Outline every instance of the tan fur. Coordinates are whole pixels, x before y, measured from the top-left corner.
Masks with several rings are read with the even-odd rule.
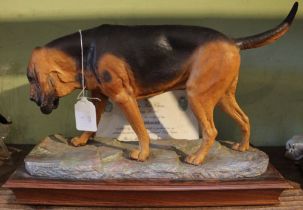
[[[235,94],[239,71],[240,61],[239,49],[232,44],[221,41],[214,41],[202,46],[194,52],[192,56],[183,63],[182,74],[169,83],[160,85],[151,89],[142,88],[135,79],[129,66],[123,59],[111,54],[106,54],[98,60],[98,74],[101,80],[100,84],[90,72],[85,70],[85,81],[89,90],[92,90],[93,96],[101,98],[101,102],[95,101],[97,112],[97,121],[98,123],[105,107],[106,102],[108,98],[117,103],[125,115],[138,137],[140,144],[139,149],[132,151],[130,157],[137,160],[142,161],[146,160],[149,156],[149,146],[150,140],[137,104],[137,99],[149,97],[169,90],[176,89],[185,88],[187,93],[190,106],[201,126],[202,130],[203,142],[199,150],[186,158],[186,162],[196,165],[201,164],[206,156],[217,135],[217,131],[214,124],[213,117],[213,113],[214,109],[217,104],[240,125],[243,133],[243,138],[241,142],[234,145],[234,150],[244,151],[249,148],[249,142],[250,128],[248,119],[237,103],[235,98]],[[78,71],[74,61],[61,51],[43,48],[34,52],[29,66],[29,70],[33,70],[33,64],[39,71],[40,81],[44,91],[48,90],[43,84],[47,77],[51,76],[55,83],[57,93],[61,97],[80,87],[79,81],[75,81]],[[76,146],[85,145],[87,141],[93,134],[92,132],[84,132],[80,137],[76,137],[72,140],[72,144]],[[104,72],[110,73],[110,81],[102,81]]]

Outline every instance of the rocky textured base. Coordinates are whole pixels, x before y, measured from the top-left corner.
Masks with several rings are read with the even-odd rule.
[[[111,139],[97,138],[88,145],[81,147],[74,147],[68,144],[68,140],[58,135],[47,137],[39,144],[35,147],[25,159],[25,166],[28,173],[33,176],[45,177],[55,179],[80,180],[131,179],[164,179],[187,180],[209,180],[213,179],[224,180],[238,179],[258,176],[266,171],[268,164],[268,156],[260,150],[251,147],[248,152],[240,152],[232,150],[230,142],[216,142],[212,147],[203,165],[197,166],[189,165],[183,161],[186,155],[195,152],[200,145],[201,140],[190,141],[186,140],[162,140],[152,141],[151,146],[151,157],[145,162],[137,162],[128,158],[128,154],[131,149],[138,146],[138,142],[122,142]]]

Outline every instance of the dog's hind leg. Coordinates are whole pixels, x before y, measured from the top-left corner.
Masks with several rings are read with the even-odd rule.
[[[98,124],[105,109],[105,108],[107,101],[107,97],[101,94],[99,90],[96,90],[92,91],[92,97],[101,99],[100,100],[94,100],[93,102],[96,108],[96,118],[97,124]],[[95,132],[85,131],[79,137],[75,137],[71,140],[71,144],[74,146],[81,146],[86,145],[87,141],[93,136],[94,136]]]
[[[249,120],[245,113],[242,111],[237,102],[235,98],[235,94],[238,78],[238,76],[233,82],[231,86],[228,91],[227,91],[225,96],[223,96],[219,103],[220,104],[223,111],[227,113],[230,117],[234,119],[240,127],[242,132],[242,139],[240,143],[235,143],[232,148],[235,150],[241,151],[245,151],[249,149],[250,129],[250,125]]]
[[[199,149],[193,154],[188,156],[185,160],[186,162],[194,165],[198,165],[202,163],[208,152],[210,148],[213,144],[217,135],[217,131],[214,124],[213,117],[213,112],[215,104],[210,100],[206,97],[202,97],[197,95],[190,95],[189,93],[188,100],[189,98],[189,103],[193,112],[197,118],[200,123],[202,131],[203,140],[201,145]]]
[[[186,89],[190,106],[193,112],[199,121],[202,132],[203,141],[199,149],[193,154],[188,156],[185,160],[187,162],[194,165],[198,165],[202,163],[214,142],[217,135],[217,130],[214,123],[213,116],[213,112],[215,107],[222,97],[223,97],[230,86],[233,80],[238,75],[240,60],[239,51],[236,47],[229,43],[219,41],[215,41],[204,46],[194,54],[193,59],[194,57],[191,67],[190,75],[186,84]]]

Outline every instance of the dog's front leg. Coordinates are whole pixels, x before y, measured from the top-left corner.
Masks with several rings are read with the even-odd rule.
[[[139,140],[139,149],[136,149],[130,152],[130,158],[140,161],[144,161],[148,158],[149,154],[149,146],[150,140],[146,129],[144,125],[144,122],[142,117],[135,97],[130,95],[125,91],[121,91],[113,100],[117,103],[125,115],[128,121],[132,127],[136,134]]]
[[[107,101],[107,97],[101,94],[99,90],[96,90],[92,91],[92,97],[101,99],[100,100],[94,100],[93,102],[96,108],[96,116],[97,124],[98,124],[101,118],[102,113],[104,112]],[[96,133],[94,132],[86,131],[82,133],[80,137],[75,137],[71,140],[71,144],[74,146],[82,146],[86,144],[89,139],[90,138]]]

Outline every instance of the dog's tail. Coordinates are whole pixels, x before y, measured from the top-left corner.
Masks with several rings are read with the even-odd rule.
[[[287,17],[285,18],[283,22],[276,27],[272,29],[262,33],[247,37],[234,39],[234,40],[236,44],[241,50],[255,48],[263,46],[271,43],[275,41],[284,35],[289,29],[292,22],[293,21],[297,11],[298,7],[298,2],[295,2]]]

